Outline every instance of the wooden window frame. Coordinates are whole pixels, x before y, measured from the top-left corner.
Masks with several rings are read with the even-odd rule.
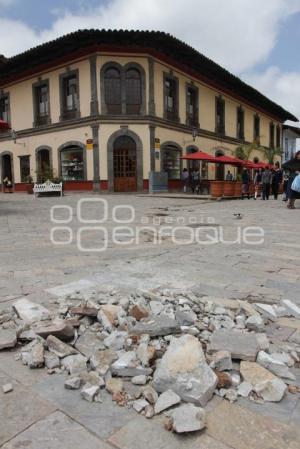
[[[79,68],[74,70],[68,70],[64,73],[59,76],[60,98],[60,121],[72,120],[73,119],[78,119],[81,117],[80,108],[80,101],[79,78]],[[66,104],[65,81],[70,78],[75,76],[76,80],[77,100],[77,105],[76,109],[68,110],[67,111]]]
[[[10,124],[11,124],[11,118],[10,101],[10,94],[7,92],[0,91],[0,101],[3,100],[7,100],[8,107],[7,112],[7,119],[6,121],[3,117],[3,120]],[[2,119],[1,115],[0,118],[1,119]]]
[[[32,85],[33,99],[33,110],[34,116],[33,127],[43,126],[46,125],[50,125],[51,123],[51,119],[50,98],[50,88],[49,79],[45,79],[47,80],[40,80]],[[39,112],[38,96],[38,92],[43,86],[47,86],[48,98],[48,114],[46,115],[41,116]]]
[[[242,106],[238,106],[237,109],[237,139],[244,141],[245,139],[245,112]],[[240,117],[241,119],[241,124],[240,121]]]
[[[163,95],[164,115],[164,119],[171,121],[178,122],[180,121],[179,116],[179,81],[177,77],[176,77],[172,74],[164,72],[163,77]],[[169,111],[167,107],[167,90],[166,83],[168,80],[174,83],[174,90],[175,94],[173,110]]]
[[[220,95],[215,98],[215,130],[216,134],[223,136],[225,136],[226,135],[225,130],[226,129],[225,124],[226,116],[225,99]],[[218,105],[222,106],[222,111],[221,122],[222,123],[218,124]]]
[[[199,88],[196,86],[190,83],[186,83],[186,124],[194,128],[198,128],[200,127],[199,120]],[[195,112],[193,117],[191,117],[191,115],[189,111],[189,104],[188,100],[189,96],[189,91],[193,91],[195,95],[196,100],[195,105]]]

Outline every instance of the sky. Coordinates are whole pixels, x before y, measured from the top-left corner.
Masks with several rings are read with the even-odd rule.
[[[165,31],[183,40],[256,88],[300,118],[300,60],[299,53],[300,31],[300,0],[0,0],[0,52],[8,57],[47,41],[76,30],[87,28],[126,29],[147,29]]]

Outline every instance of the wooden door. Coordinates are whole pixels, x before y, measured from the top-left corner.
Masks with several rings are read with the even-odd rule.
[[[131,192],[137,190],[136,161],[136,150],[132,149],[121,149],[116,148],[114,151],[114,192]]]

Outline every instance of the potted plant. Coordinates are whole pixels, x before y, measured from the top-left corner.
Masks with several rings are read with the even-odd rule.
[[[33,194],[33,190],[34,186],[33,179],[31,175],[29,175],[27,176],[26,185],[26,190],[28,194]]]

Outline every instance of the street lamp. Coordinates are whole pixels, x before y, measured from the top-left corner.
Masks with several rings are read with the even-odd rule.
[[[195,128],[193,128],[192,133],[193,140],[195,143],[196,138],[198,133],[197,134],[197,129]]]

